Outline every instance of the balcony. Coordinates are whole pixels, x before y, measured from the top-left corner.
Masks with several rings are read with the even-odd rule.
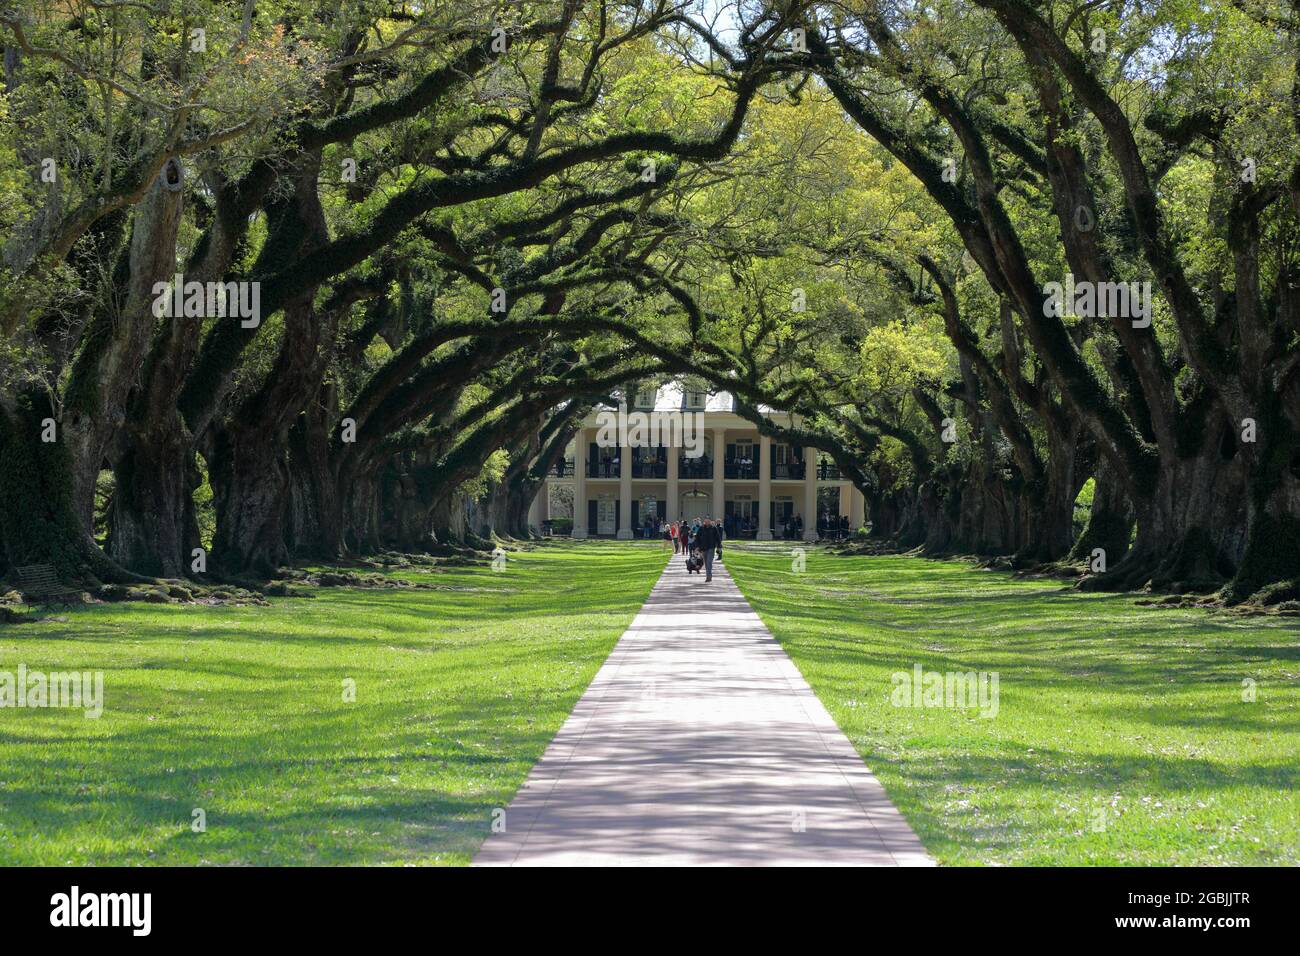
[[[758,464],[752,460],[729,460],[724,462],[724,469],[725,477],[729,479],[742,479],[757,480],[759,476]]]
[[[776,480],[803,480],[805,473],[804,462],[794,462],[782,463],[772,462],[771,477]]]
[[[649,461],[633,460],[632,478],[649,479],[667,479],[667,461]]]
[[[557,461],[552,467],[551,474],[556,477],[571,477],[575,475],[575,465],[572,459]]]
[[[619,466],[617,461],[613,458],[594,461],[587,461],[586,478],[619,478]]]
[[[818,480],[840,480],[842,476],[838,465],[829,461],[821,461],[818,465]]]
[[[683,456],[679,458],[679,479],[711,479],[713,472],[712,459],[707,456],[696,458],[690,458]]]

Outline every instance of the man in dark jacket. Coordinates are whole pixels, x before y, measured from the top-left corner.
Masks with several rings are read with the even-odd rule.
[[[722,536],[715,522],[706,519],[702,524],[693,545],[703,550],[706,574],[706,582],[712,580],[712,567],[716,549],[720,549],[722,542]]]

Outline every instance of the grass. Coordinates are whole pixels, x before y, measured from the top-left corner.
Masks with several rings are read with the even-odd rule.
[[[738,584],[936,858],[946,864],[1063,865],[1294,865],[1300,862],[1300,628],[1293,622],[1198,610],[1152,609],[1135,605],[1132,597],[1077,593],[1054,581],[1021,579],[960,564],[905,557],[838,557],[810,547],[804,573],[793,573],[789,547],[728,544],[727,565]],[[998,672],[1000,709],[990,720],[969,709],[893,707],[894,672],[911,672],[917,662],[927,671]],[[1256,681],[1257,701],[1243,702],[1244,679]]]
[[[558,544],[512,557],[501,575],[482,569],[397,573],[445,590],[318,589],[310,599],[274,599],[268,608],[106,605],[61,612],[58,620],[0,629],[0,671],[103,670],[106,704],[102,718],[86,719],[79,711],[0,708],[0,864],[466,864],[488,831],[492,809],[506,805],[648,593],[666,558],[655,545]],[[809,547],[805,573],[792,573],[789,547],[731,544],[726,562],[740,586],[935,856],[947,864],[1295,864],[1300,862],[1300,628],[1289,622],[1201,611],[1141,608],[1129,597],[1076,593],[1053,581],[1021,580],[958,563],[899,557],[837,557]],[[999,674],[998,713],[988,720],[973,710],[894,707],[892,676],[919,664],[928,672],[987,671]],[[195,808],[206,812],[206,833],[191,830]],[[1255,703],[1241,700],[1247,677],[1258,685]],[[343,680],[355,680],[356,702],[343,701]]]
[[[657,548],[593,543],[583,546],[557,544],[511,557],[504,573],[469,569],[405,576],[438,584],[448,590],[319,589],[311,599],[273,599],[270,607],[159,606],[135,603],[89,607],[57,614],[66,620],[0,628],[0,671],[103,670],[106,707],[98,720],[70,710],[0,708],[0,865],[265,864],[466,864],[489,830],[492,809],[506,805],[651,589],[666,559]],[[193,832],[194,809],[206,813],[206,832]],[[355,681],[355,703],[344,702],[344,679]]]

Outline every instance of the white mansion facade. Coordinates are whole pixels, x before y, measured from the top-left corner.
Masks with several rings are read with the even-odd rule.
[[[639,391],[624,409],[595,408],[584,420],[564,459],[549,473],[530,513],[530,523],[539,528],[553,519],[573,517],[573,537],[642,537],[646,523],[708,516],[724,520],[728,537],[795,538],[811,541],[828,532],[859,528],[863,522],[863,496],[817,449],[792,446],[759,434],[755,425],[735,412],[732,395],[689,391],[672,385]],[[684,419],[697,429],[683,447],[664,433],[642,441],[631,428],[616,434],[609,425],[619,414],[639,420]],[[798,422],[788,414],[763,410],[775,424]]]

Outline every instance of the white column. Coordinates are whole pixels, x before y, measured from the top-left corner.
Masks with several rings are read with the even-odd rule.
[[[817,449],[810,447],[804,449],[805,476],[804,481],[803,541],[816,541],[818,537],[817,528],[817,506],[818,502],[817,491]]]
[[[580,428],[576,434],[574,488],[574,528],[572,536],[576,539],[587,539],[592,529],[587,528],[586,473],[588,452],[585,428]]]
[[[851,505],[850,497],[853,486],[846,482],[839,485],[839,496],[836,517],[837,523],[840,516],[849,516]]]
[[[864,523],[865,499],[861,491],[856,486],[850,485],[850,532],[856,532]]]
[[[759,462],[758,460],[759,474],[758,529],[756,540],[767,541],[774,540],[770,526],[771,498],[771,466],[772,450],[770,437],[765,434],[760,436]]]
[[[714,452],[712,490],[711,515],[715,518],[722,518],[725,510],[725,472],[724,468],[725,446],[725,428],[714,428],[713,433],[713,448]]]
[[[669,446],[667,450],[666,491],[666,513],[665,520],[672,522],[678,520],[679,494],[679,457],[682,450],[680,446]]]
[[[626,540],[631,539],[633,535],[631,522],[632,478],[632,448],[625,444],[620,447],[620,483],[619,487],[620,499],[620,526],[617,531],[616,538]]]

